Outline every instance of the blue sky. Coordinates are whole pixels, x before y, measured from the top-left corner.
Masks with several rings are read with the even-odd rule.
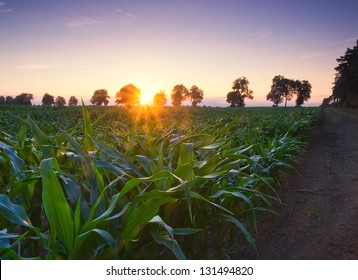
[[[164,89],[169,96],[174,85],[182,83],[188,87],[195,84],[204,90],[204,104],[226,106],[226,95],[235,79],[242,76],[247,77],[254,92],[254,100],[246,102],[248,106],[272,105],[265,100],[274,76],[280,74],[293,79],[307,79],[312,85],[312,97],[308,105],[319,104],[323,98],[331,94],[331,88],[337,63],[335,59],[344,54],[346,49],[353,46],[358,38],[357,1],[343,1],[237,0],[195,0],[167,1],[159,0],[45,1],[41,0],[23,1],[0,0],[0,95],[15,95],[25,92],[34,93],[35,102],[40,102],[44,93],[64,96],[67,100],[71,94],[89,100],[96,89],[107,88],[113,104],[115,94],[124,84],[133,83],[150,99],[157,92]]]

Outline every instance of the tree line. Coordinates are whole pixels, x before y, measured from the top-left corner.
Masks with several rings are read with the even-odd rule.
[[[288,79],[281,75],[276,75],[272,81],[271,91],[267,94],[266,99],[273,102],[273,106],[277,106],[284,101],[287,107],[287,102],[291,100],[294,95],[296,95],[296,106],[300,106],[310,98],[311,86],[309,82],[305,80],[301,81],[297,80]],[[194,108],[204,100],[204,91],[195,85],[188,88],[182,84],[178,84],[173,87],[170,97],[172,106],[181,106],[185,101],[189,101]],[[231,91],[226,94],[226,101],[230,107],[245,107],[245,99],[253,99],[253,92],[249,87],[249,80],[245,77],[241,77],[233,81]],[[127,84],[118,91],[115,96],[115,104],[120,105],[130,106],[140,104],[141,90],[133,84]],[[13,105],[32,105],[33,95],[28,93],[22,93],[14,98],[10,96],[0,96],[0,104]],[[106,89],[95,90],[90,100],[90,104],[99,106],[103,105],[108,106],[110,97]],[[42,99],[42,105],[47,106],[63,106],[67,104],[66,99],[61,96],[55,97],[49,93],[45,93]],[[167,102],[167,95],[163,89],[153,96],[153,106],[164,106]],[[68,106],[77,106],[78,100],[75,96],[71,96],[68,102]]]
[[[296,100],[295,102],[297,107],[301,106],[306,101],[310,100],[311,89],[312,87],[310,83],[306,80],[301,81],[299,80],[288,79],[281,75],[278,75],[273,78],[272,83],[271,90],[267,96],[267,100],[273,101],[273,106],[277,106],[285,100],[285,108],[288,101],[292,100],[293,96],[296,95]]]
[[[32,104],[31,100],[33,100],[33,94],[27,93],[23,93],[19,95],[18,95],[14,98],[11,96],[0,96],[0,105],[20,105],[31,106]],[[61,96],[55,97],[47,93],[45,93],[42,99],[42,105],[47,106],[53,106],[51,105],[59,106],[63,106],[67,104],[67,103],[65,98]],[[68,106],[75,106],[78,104],[78,100],[75,96],[71,96],[68,102]]]
[[[174,106],[181,106],[183,102],[187,100],[190,101],[193,107],[197,106],[197,104],[201,103],[204,97],[204,91],[195,85],[194,85],[189,89],[182,84],[177,84],[173,89],[171,94],[172,104]],[[140,104],[141,90],[132,84],[128,84],[120,89],[115,96],[115,104],[120,105],[130,106]],[[94,105],[108,105],[110,96],[108,95],[108,91],[104,89],[100,89],[95,91],[90,101]],[[154,95],[153,100],[153,106],[164,106],[167,102],[167,96],[163,89]]]
[[[337,71],[336,72],[332,90],[332,94],[328,97],[323,99],[322,106],[335,105],[356,109],[358,108],[358,41],[357,39],[356,44],[353,48],[348,48],[343,56],[337,59],[338,66],[333,69]]]

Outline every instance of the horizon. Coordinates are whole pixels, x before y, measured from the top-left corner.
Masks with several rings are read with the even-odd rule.
[[[336,59],[343,55],[347,48],[351,48],[357,39],[358,18],[354,15],[358,7],[357,1],[282,1],[278,0],[260,1],[239,1],[229,0],[219,1],[188,0],[178,1],[110,0],[103,2],[93,1],[50,1],[38,0],[29,2],[17,1],[0,1],[0,33],[3,40],[0,55],[0,96],[14,96],[27,92],[34,95],[33,104],[40,104],[43,94],[48,93],[55,97],[62,96],[67,100],[73,95],[88,102],[95,90],[105,88],[111,97],[110,104],[114,104],[115,94],[125,84],[133,83],[149,97],[164,89],[169,106],[171,91],[176,84],[183,84],[187,87],[195,85],[204,90],[204,99],[200,105],[227,107],[226,94],[231,90],[232,82],[242,76],[247,77],[255,99],[245,101],[247,107],[273,105],[266,98],[275,75],[282,75],[290,79],[307,80],[312,84],[311,98],[304,106],[314,106],[330,95],[335,75]]]
[[[209,98],[205,98],[205,95],[203,101],[196,106],[199,107],[220,107],[224,108],[226,107],[230,107],[230,104],[226,100],[226,96],[222,98],[217,97]],[[252,100],[245,100],[245,107],[272,107],[273,105],[271,101],[267,101],[263,102]],[[110,97],[108,105],[98,105],[103,107],[108,106],[116,106],[120,107],[124,105],[115,104],[115,98]],[[315,107],[320,106],[322,102],[312,103],[314,102],[307,102],[302,105],[302,107]],[[41,106],[43,105],[40,99],[35,99],[31,101],[32,106]],[[292,100],[287,102],[287,107],[296,107],[295,101],[294,97]],[[90,103],[90,98],[82,100],[86,106],[99,106]],[[192,106],[189,100],[185,100],[180,107],[185,107]],[[147,102],[141,103],[137,106],[153,106],[152,102],[147,103]],[[167,102],[164,107],[173,107],[169,98],[167,98]],[[78,104],[75,106],[81,106],[81,96],[74,96],[78,99]],[[283,102],[277,107],[285,107]],[[66,98],[66,102],[65,106],[68,106],[68,99]],[[0,95],[5,97],[10,95],[4,95],[0,94]],[[12,105],[6,105],[9,106],[14,106]],[[56,96],[53,97],[56,98]]]

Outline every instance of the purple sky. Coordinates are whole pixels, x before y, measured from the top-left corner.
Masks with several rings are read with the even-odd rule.
[[[312,85],[312,97],[308,105],[319,105],[323,98],[330,95],[337,63],[335,59],[344,54],[346,49],[353,46],[358,38],[358,1],[342,1],[236,0],[183,0],[179,1],[161,0],[78,0],[46,1],[42,0],[20,1],[0,1],[0,95],[17,95],[23,92],[34,93],[36,103],[40,103],[44,92],[56,96],[60,95],[68,99],[71,94],[88,101],[96,89],[107,88],[113,104],[115,93],[125,84],[134,83],[148,99],[162,89],[169,95],[174,85],[182,83],[188,87],[196,85],[204,90],[204,105],[227,106],[226,95],[235,79],[242,76],[247,77],[254,92],[254,100],[246,102],[248,106],[272,104],[265,100],[274,76],[280,74],[293,79],[307,79]]]

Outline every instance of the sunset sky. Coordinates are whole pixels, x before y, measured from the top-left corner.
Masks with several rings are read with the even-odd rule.
[[[177,84],[183,84],[189,88],[194,84],[205,91],[202,105],[227,106],[226,95],[235,79],[246,75],[254,92],[254,100],[246,102],[247,106],[272,105],[266,99],[274,76],[280,74],[292,79],[308,80],[312,85],[312,98],[306,105],[319,105],[323,98],[330,95],[335,72],[336,58],[344,54],[348,47],[353,47],[358,37],[358,0],[199,0],[63,0],[59,1],[39,0],[0,1],[0,96],[15,96],[21,93],[32,93],[35,99],[32,103],[39,104],[44,93],[67,98],[72,95],[83,98],[87,103],[96,89],[107,89],[113,105],[116,92],[124,85],[132,83],[141,89],[144,94],[151,96],[164,89],[169,99],[172,88]]]

